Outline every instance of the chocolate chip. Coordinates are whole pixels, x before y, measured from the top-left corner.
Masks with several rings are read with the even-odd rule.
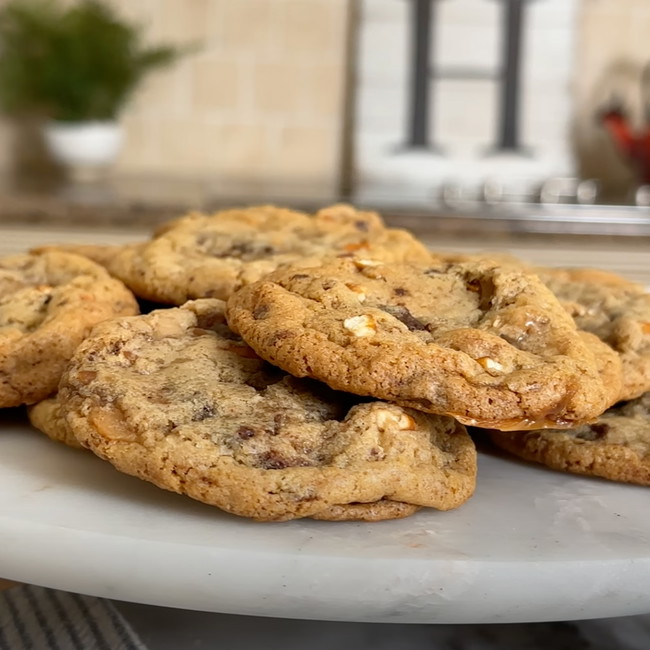
[[[213,256],[219,258],[235,257],[247,261],[251,261],[272,255],[275,251],[273,246],[266,244],[258,244],[254,242],[246,241],[244,242],[234,243],[228,248],[224,250],[211,252]]]
[[[588,441],[595,441],[604,438],[610,430],[610,426],[603,422],[598,422],[587,427],[585,431],[580,431],[576,436],[577,438]]]
[[[283,469],[289,467],[307,467],[313,465],[306,458],[294,458],[292,459],[282,455],[279,451],[271,449],[257,457],[261,467],[265,469]]]
[[[214,416],[216,412],[214,406],[210,405],[203,405],[197,413],[193,416],[192,421],[196,422],[204,420]]]
[[[285,458],[284,458],[276,452],[272,451],[268,451],[261,455],[259,460],[261,465],[263,469],[283,469],[288,467],[292,464]]]
[[[360,220],[355,222],[355,226],[359,231],[366,232],[369,230],[369,225],[366,221],[362,221]]]
[[[413,315],[407,308],[402,306],[380,305],[379,308],[397,319],[401,322],[411,331],[426,331],[427,329],[426,325],[415,317]]]
[[[273,422],[273,428],[270,435],[277,435],[280,433],[284,418],[283,413],[278,413],[274,415]]]
[[[253,311],[253,315],[254,319],[259,320],[263,319],[267,317],[269,313],[269,309],[267,305],[263,304],[256,306]]]
[[[394,289],[394,294],[397,296],[407,296],[411,295],[410,291],[409,290],[402,287],[398,287]]]
[[[106,351],[112,355],[116,355],[120,353],[125,344],[125,341],[116,340],[106,347]]]
[[[236,433],[241,439],[249,439],[255,436],[256,432],[254,429],[244,426],[240,426]]]
[[[603,423],[596,423],[591,425],[590,428],[601,437],[604,437],[608,433],[610,429],[610,425],[606,423],[602,422]]]

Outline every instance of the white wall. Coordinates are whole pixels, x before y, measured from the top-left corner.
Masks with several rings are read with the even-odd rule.
[[[521,141],[526,147],[525,154],[489,154],[496,135],[499,85],[495,81],[486,79],[443,79],[434,81],[431,127],[440,151],[404,151],[408,108],[409,58],[409,0],[362,0],[355,131],[355,170],[359,198],[409,198],[426,199],[436,194],[443,183],[457,181],[470,188],[495,177],[511,184],[531,187],[552,175],[567,175],[572,169],[567,134],[570,115],[570,87],[574,58],[577,0],[527,0],[523,37],[520,124]],[[495,75],[500,67],[501,37],[500,3],[495,0],[440,0],[436,3],[433,57],[438,69],[469,67]]]

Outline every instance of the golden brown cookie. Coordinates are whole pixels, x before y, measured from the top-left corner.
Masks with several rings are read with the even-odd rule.
[[[500,266],[512,266],[519,267],[523,269],[530,269],[529,265],[510,253],[489,250],[481,252],[468,253],[449,251],[431,251],[431,257],[436,261],[444,263],[469,263],[478,262],[480,263],[491,262]]]
[[[615,274],[594,269],[536,269],[537,273],[545,284],[549,287],[574,319],[578,327],[597,336],[620,355],[623,368],[623,383],[620,399],[625,400],[632,399],[650,390],[650,294],[640,285],[626,280]]]
[[[338,260],[313,268],[286,267],[235,293],[228,302],[228,323],[263,357],[298,377],[314,377],[336,389],[392,401],[428,412],[450,415],[466,424],[503,429],[566,427],[595,418],[617,399],[621,381],[619,357],[592,335],[579,333],[572,319],[536,276],[489,262],[455,264],[432,261],[428,264],[384,264],[371,260]]]
[[[405,231],[386,228],[377,213],[358,211],[349,206],[337,205],[319,211],[316,215],[268,206],[220,211],[214,215],[194,214],[166,224],[149,243],[124,248],[106,264],[111,273],[125,282],[138,296],[155,302],[180,305],[189,299],[212,297],[225,299],[236,289],[260,278],[283,263],[309,264],[325,255],[349,255],[365,251],[388,261],[411,259],[428,259],[429,252],[422,244]]]
[[[495,445],[525,460],[537,462],[557,470],[643,485],[650,485],[650,393],[646,393],[638,399],[618,405],[605,413],[593,423],[569,430],[523,431],[515,432],[490,432],[490,437]]]
[[[62,380],[59,396],[69,426],[80,443],[125,472],[239,515],[262,520],[282,520],[313,516],[331,519],[376,519],[410,514],[417,505],[449,510],[462,504],[474,491],[476,467],[475,449],[463,426],[448,418],[432,416],[378,401],[362,403],[354,396],[334,392],[318,382],[296,379],[263,362],[252,350],[226,328],[221,300],[203,300],[137,317],[104,322],[79,346]]]
[[[81,448],[81,444],[77,441],[69,427],[61,410],[61,406],[56,396],[46,399],[31,406],[27,410],[30,423],[37,429],[53,440],[77,448]]]
[[[88,258],[110,271],[111,266],[115,257],[125,249],[140,244],[110,245],[88,244],[54,244],[35,247],[29,253],[40,254],[47,252],[59,252],[70,253]]]
[[[410,516],[422,508],[412,504],[384,499],[373,503],[355,504],[335,505],[310,517],[317,520],[338,521],[359,521],[374,522],[392,519],[400,519]]]
[[[384,499],[371,503],[357,503],[334,505],[312,516],[315,519],[333,521],[364,521],[371,522],[408,517],[418,511],[421,507],[412,504]],[[56,396],[29,407],[27,411],[30,423],[36,428],[54,441],[62,443],[74,448],[84,449],[72,432],[62,411],[61,404]]]
[[[48,252],[41,254],[25,254],[0,259],[0,407],[29,404],[42,400],[55,391],[64,366],[77,346],[95,324],[111,317],[137,314],[137,305],[133,296],[121,282],[110,277],[104,269],[86,258],[66,253]]]
[[[459,254],[442,252],[433,254],[434,258],[447,261],[478,261],[490,258],[503,266],[519,267],[523,270],[536,273],[551,290],[574,319],[578,328],[596,335],[620,355],[623,368],[623,382],[620,400],[634,399],[650,389],[650,295],[643,286],[628,280],[615,273],[592,268],[559,268],[535,267],[506,254]]]

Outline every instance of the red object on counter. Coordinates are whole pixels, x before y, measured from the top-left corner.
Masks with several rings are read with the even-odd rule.
[[[611,109],[601,114],[600,119],[601,123],[611,136],[618,150],[626,160],[638,170],[640,181],[644,184],[650,184],[650,126],[646,127],[644,131],[637,133],[632,129],[624,112],[619,109]]]

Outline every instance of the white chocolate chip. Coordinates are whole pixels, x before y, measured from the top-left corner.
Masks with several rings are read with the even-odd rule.
[[[489,357],[481,357],[476,360],[482,368],[488,371],[492,371],[497,373],[504,370],[504,366],[495,360]]]
[[[343,323],[344,327],[358,337],[364,337],[373,336],[377,330],[376,324],[374,318],[370,315],[361,315],[345,319]]]
[[[375,267],[380,266],[384,263],[376,260],[364,259],[354,259],[354,263],[357,268],[361,270],[370,267]]]
[[[396,413],[388,410],[379,410],[376,415],[377,423],[380,429],[384,430],[395,427],[399,430],[413,430],[417,427],[415,421],[407,414],[403,412]]]

